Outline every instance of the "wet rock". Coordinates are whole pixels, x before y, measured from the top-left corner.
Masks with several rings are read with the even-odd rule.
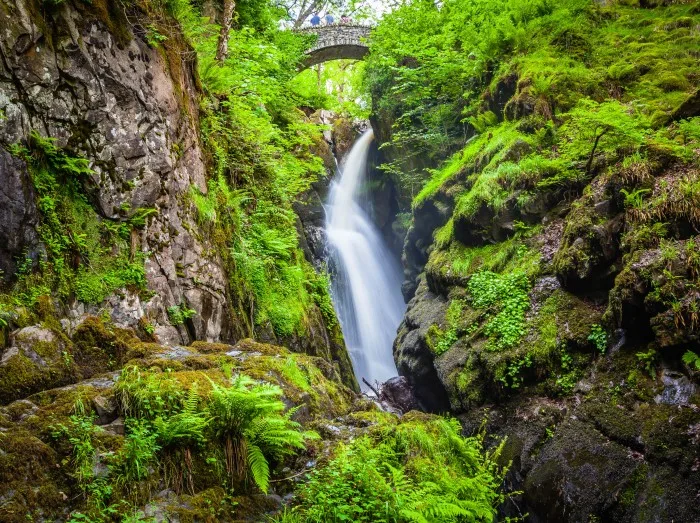
[[[443,386],[438,378],[433,362],[433,355],[426,340],[428,329],[434,324],[443,320],[447,305],[445,299],[434,294],[429,289],[423,276],[414,297],[410,302],[403,322],[399,327],[398,334],[393,347],[394,358],[400,375],[405,376],[412,388],[416,397],[425,409],[431,411],[443,411],[448,408],[449,403]]]
[[[686,376],[681,373],[672,371],[666,368],[664,368],[661,374],[661,380],[664,386],[663,391],[654,398],[654,402],[669,405],[688,405],[692,397],[696,391],[696,386]]]
[[[414,393],[413,388],[405,376],[398,376],[391,379],[381,385],[378,398],[381,403],[386,406],[401,413],[406,413],[412,410],[420,410],[420,404]]]
[[[526,501],[541,521],[588,521],[589,515],[608,512],[615,504],[613,493],[621,490],[640,464],[629,455],[628,449],[607,439],[591,427],[576,420],[568,420],[557,432],[555,436],[543,446],[536,463],[528,474],[524,485]],[[570,445],[572,441],[578,442],[575,446]]]

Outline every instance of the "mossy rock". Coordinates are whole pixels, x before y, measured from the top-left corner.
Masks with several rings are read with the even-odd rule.
[[[19,330],[13,335],[12,346],[4,351],[0,363],[0,404],[5,404],[16,399],[24,398],[33,393],[46,389],[68,384],[76,381],[76,370],[71,351],[70,343],[63,335],[52,330],[37,326],[33,326]]]
[[[609,194],[609,181],[607,177],[600,177],[591,184],[582,197],[573,204],[570,213],[566,216],[564,232],[560,246],[553,260],[555,273],[563,282],[574,289],[593,286],[604,287],[609,286],[616,271],[613,264],[619,255],[619,243],[624,221],[617,208],[615,201]]]
[[[131,330],[118,328],[98,317],[87,317],[75,330],[72,337],[74,348],[73,352],[76,365],[79,367],[83,379],[88,378],[105,371],[119,368],[132,348],[142,343]]]
[[[525,497],[529,506],[533,508],[539,516],[550,521],[589,521],[589,516],[605,513],[614,508],[616,501],[613,494],[623,489],[627,482],[641,464],[630,455],[627,448],[607,439],[590,426],[575,420],[568,420],[560,426],[552,439],[545,443],[533,468],[529,473],[525,482]],[[552,492],[561,492],[565,495],[552,496]],[[578,443],[574,446],[569,445],[573,441]]]

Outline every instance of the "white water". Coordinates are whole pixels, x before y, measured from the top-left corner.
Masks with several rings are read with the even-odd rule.
[[[360,191],[366,172],[368,151],[374,135],[370,129],[359,138],[346,158],[331,188],[327,209],[326,233],[336,264],[337,271],[332,282],[333,300],[358,381],[364,390],[363,378],[373,385],[377,382],[381,383],[398,374],[393,358],[392,347],[397,329],[405,310],[405,304],[400,290],[402,277],[400,267],[384,243],[378,230],[362,207]]]

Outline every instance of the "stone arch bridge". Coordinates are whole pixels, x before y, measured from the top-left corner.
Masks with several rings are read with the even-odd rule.
[[[369,50],[367,43],[372,27],[360,25],[335,24],[328,26],[310,27],[296,30],[297,33],[304,35],[317,35],[317,39],[311,48],[306,51],[306,57],[300,66],[300,70],[325,62],[338,59],[352,59],[359,60],[363,59]]]

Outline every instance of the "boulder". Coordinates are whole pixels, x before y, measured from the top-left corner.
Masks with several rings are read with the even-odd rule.
[[[35,392],[71,383],[76,379],[75,368],[69,346],[69,341],[52,330],[37,325],[18,330],[12,334],[10,346],[2,354],[0,361],[0,404],[5,404],[16,399],[24,398]]]

